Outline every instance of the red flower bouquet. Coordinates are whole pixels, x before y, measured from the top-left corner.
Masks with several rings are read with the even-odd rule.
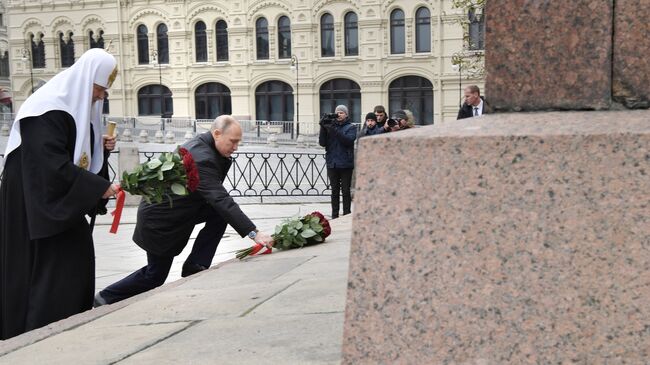
[[[313,212],[302,217],[296,217],[286,220],[283,224],[276,226],[274,234],[272,236],[275,248],[284,250],[303,247],[323,242],[331,233],[331,228],[327,219],[319,212]],[[250,255],[270,253],[270,249],[263,250],[264,246],[260,244],[256,244],[248,248],[237,251],[237,258],[242,259]]]
[[[175,152],[169,152],[161,154],[160,156],[137,166],[132,172],[124,172],[121,183],[121,188],[133,195],[140,195],[149,203],[154,202],[158,203],[162,202],[164,197],[169,198],[171,205],[171,195],[186,195],[196,190],[199,184],[199,174],[195,163],[191,154],[187,149],[181,147]]]

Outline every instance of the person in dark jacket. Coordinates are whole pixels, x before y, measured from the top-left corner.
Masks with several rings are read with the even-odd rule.
[[[107,287],[95,296],[95,306],[113,303],[155,288],[163,284],[167,278],[174,257],[184,249],[196,224],[205,222],[205,226],[198,234],[191,252],[183,266],[182,277],[207,269],[210,265],[228,223],[243,237],[247,236],[256,242],[270,247],[273,243],[271,236],[258,231],[254,223],[244,214],[224,187],[223,182],[232,163],[231,156],[237,149],[242,137],[242,130],[239,124],[233,117],[224,115],[217,118],[211,127],[211,131],[199,135],[183,145],[191,154],[197,166],[199,177],[199,185],[196,191],[184,196],[174,196],[172,204],[168,201],[157,203],[147,203],[143,200],[138,208],[137,221],[133,237],[134,242],[147,252],[147,265],[123,279]]]
[[[332,192],[331,194],[332,218],[338,218],[340,209],[339,200],[341,190],[343,197],[343,215],[351,213],[351,184],[354,165],[354,145],[357,135],[356,127],[349,120],[347,107],[343,105],[338,105],[335,110],[337,117],[335,121],[331,121],[326,117],[322,118],[320,123],[319,144],[326,148],[326,164]]]
[[[378,125],[377,116],[372,112],[367,114],[364,126],[360,134],[359,138],[366,136],[374,135],[379,134],[384,132],[384,128]]]
[[[457,120],[466,118],[477,117],[490,112],[489,105],[485,102],[484,98],[480,94],[480,90],[478,86],[474,85],[468,85],[464,90],[464,102],[459,111],[457,118]]]

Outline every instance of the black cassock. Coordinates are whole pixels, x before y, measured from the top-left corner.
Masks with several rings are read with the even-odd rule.
[[[73,118],[67,113],[60,111],[50,111],[38,117],[31,117],[21,120],[21,145],[7,156],[0,191],[0,339],[6,339],[92,308],[94,289],[94,250],[91,230],[85,215],[93,212],[100,198],[110,185],[108,180],[78,167],[72,162],[76,136],[76,128]]]

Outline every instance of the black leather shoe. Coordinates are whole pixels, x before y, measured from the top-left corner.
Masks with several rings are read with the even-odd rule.
[[[102,297],[100,293],[97,293],[94,298],[93,307],[97,307],[108,304],[106,300]]]
[[[207,269],[207,267],[203,266],[202,265],[189,262],[185,262],[182,268],[182,272],[181,275],[182,277],[186,277]]]

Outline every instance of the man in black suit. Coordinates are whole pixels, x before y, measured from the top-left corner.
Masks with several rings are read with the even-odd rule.
[[[211,127],[211,131],[199,135],[183,145],[191,154],[197,166],[199,177],[199,185],[197,190],[185,196],[174,196],[172,204],[168,201],[150,204],[143,200],[138,208],[137,221],[133,237],[134,242],[146,251],[148,264],[125,278],[107,287],[95,296],[95,306],[113,303],[150,290],[163,284],[167,278],[174,257],[184,249],[196,224],[205,222],[205,226],[199,233],[195,241],[191,252],[183,266],[182,277],[207,269],[210,265],[228,223],[243,237],[247,236],[256,242],[270,247],[273,243],[271,236],[258,231],[253,223],[241,210],[223,186],[223,182],[232,163],[231,156],[237,149],[242,137],[242,130],[239,124],[233,117],[225,115],[217,118]]]
[[[459,111],[457,118],[457,120],[467,118],[476,117],[485,114],[489,113],[489,107],[482,96],[480,96],[480,90],[478,86],[474,85],[470,85],[464,88],[464,99],[465,101]]]

